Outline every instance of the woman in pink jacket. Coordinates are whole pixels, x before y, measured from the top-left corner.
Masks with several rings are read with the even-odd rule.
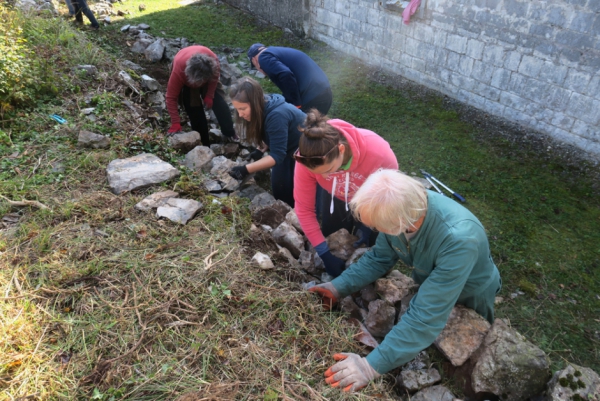
[[[387,142],[374,132],[356,127],[344,121],[336,119],[329,120],[314,109],[308,112],[303,134],[299,141],[299,148],[295,155],[296,165],[294,180],[295,211],[305,234],[323,261],[327,272],[336,278],[343,271],[345,262],[331,254],[324,237],[344,227],[352,233],[355,228],[361,231],[360,239],[354,246],[364,243],[369,244],[372,231],[366,227],[356,223],[349,209],[348,204],[358,189],[362,185],[369,175],[381,168],[390,169],[398,169],[398,163],[395,155]],[[332,197],[323,196],[330,203],[322,207],[322,232],[317,219],[315,202],[318,185]]]

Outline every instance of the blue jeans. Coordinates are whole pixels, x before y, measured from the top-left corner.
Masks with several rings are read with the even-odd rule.
[[[92,27],[99,27],[99,24],[95,17],[93,13],[89,8],[87,4],[86,0],[65,0],[66,3],[69,10],[69,15],[75,15],[76,21],[83,23],[83,19],[82,12],[88,18],[90,22]]]

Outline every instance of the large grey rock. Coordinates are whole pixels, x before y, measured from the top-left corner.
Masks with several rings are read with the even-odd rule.
[[[139,39],[131,46],[130,51],[134,53],[144,53],[146,50],[154,41],[153,39],[146,38],[143,38]]]
[[[283,221],[272,233],[273,238],[276,243],[288,249],[296,259],[299,257],[302,250],[303,250],[304,242],[301,234],[300,234],[290,225]]]
[[[341,229],[329,235],[326,239],[327,243],[332,254],[345,261],[349,259],[355,250],[353,243],[357,241],[359,238],[351,234],[345,229]]]
[[[367,311],[359,307],[351,296],[347,296],[340,301],[340,306],[341,310],[352,318],[362,321],[367,317]]]
[[[378,299],[380,299],[379,298],[376,292],[373,284],[369,284],[361,289],[360,292],[360,296],[364,303],[367,308],[369,303]]]
[[[157,208],[157,217],[163,217],[180,224],[185,225],[189,220],[193,218],[198,211],[202,208],[202,204],[197,201],[188,199],[172,198],[167,200],[167,201],[164,205]]]
[[[462,366],[480,346],[491,326],[489,322],[473,310],[460,305],[456,305],[453,309],[449,317],[443,330],[434,342],[436,346],[454,366]]]
[[[228,143],[223,146],[223,153],[225,157],[230,158],[234,158],[237,154],[239,150],[239,144],[237,143]]]
[[[160,84],[153,78],[145,74],[144,73],[141,77],[141,84],[142,88],[148,91],[156,91],[160,89]]]
[[[216,176],[223,174],[226,174],[234,167],[238,164],[228,159],[224,156],[217,156],[212,159],[210,167],[210,173]]]
[[[79,132],[78,139],[78,146],[80,147],[98,149],[106,149],[110,147],[110,138],[103,135],[96,134],[88,131],[83,130]]]
[[[317,258],[316,253],[313,251],[302,250],[298,260],[303,270],[312,275],[319,276],[322,272],[322,268],[317,268],[315,262]]]
[[[269,256],[260,252],[257,252],[252,258],[252,262],[260,268],[264,270],[274,269],[274,265]]]
[[[220,130],[216,128],[213,128],[209,130],[209,139],[214,142],[222,142],[224,137],[221,131],[222,130]]]
[[[200,134],[194,130],[189,132],[184,132],[176,133],[168,137],[169,145],[176,150],[189,151],[188,153],[193,152],[197,146],[201,144]],[[211,150],[203,146],[204,149],[198,150],[190,155],[190,166],[185,166],[193,170],[200,169],[212,160],[213,154],[205,150],[206,149]],[[210,157],[207,161],[203,159]],[[188,162],[186,154],[186,163]]]
[[[294,227],[299,233],[304,234],[304,232],[300,224],[297,216],[294,210],[292,210],[286,215],[285,220],[287,222]]]
[[[217,176],[218,181],[220,182],[223,189],[224,190],[231,192],[239,188],[240,182],[229,175],[229,174],[225,173],[221,173],[221,174]]]
[[[210,192],[217,192],[222,190],[222,188],[219,182],[215,180],[208,180],[203,183],[203,184],[206,189]]]
[[[509,327],[501,319],[496,319],[490,330],[485,338],[481,348],[473,357],[477,361],[471,375],[472,387],[475,392],[487,392],[502,396],[503,401],[519,401],[542,392],[550,376],[549,367],[549,361],[547,355],[539,348],[525,339],[520,333]]]
[[[369,303],[369,311],[365,321],[365,325],[371,334],[376,337],[385,337],[390,332],[394,325],[395,316],[396,312],[395,308],[384,300],[376,300]]]
[[[280,200],[274,202],[265,206],[255,208],[252,214],[252,218],[256,224],[265,224],[270,226],[276,228],[285,221],[285,218],[291,209],[289,205],[284,202]],[[263,195],[261,194],[256,197],[255,199]]]
[[[246,198],[251,200],[251,201],[257,196],[266,192],[264,189],[259,186],[255,184],[251,184],[245,186],[238,191],[232,194],[233,195],[234,194],[240,197]]]
[[[165,39],[159,38],[147,47],[144,51],[144,55],[147,60],[151,62],[156,62],[160,61],[163,57],[165,49]]]
[[[441,381],[441,377],[437,369],[431,368],[430,369],[414,370],[403,370],[397,378],[397,383],[408,391],[412,392],[420,390],[426,387],[429,387],[438,382]]]
[[[165,204],[168,200],[168,199],[177,197],[179,194],[176,192],[169,190],[155,193],[145,198],[134,206],[135,209],[142,211],[148,211],[159,207]]]
[[[214,153],[208,147],[202,146],[197,146],[186,154],[184,164],[188,169],[195,171],[206,171],[211,167],[211,163],[214,157]],[[196,133],[199,138],[199,134],[194,131],[191,132]]]
[[[396,285],[396,281],[386,278],[382,278],[375,281],[374,286],[375,286],[375,290],[381,297],[383,299],[387,301],[391,304],[394,304],[402,299],[406,295],[407,295],[409,290],[406,288],[400,288]]]
[[[547,397],[547,401],[569,401],[577,399],[582,400],[600,400],[600,378],[598,374],[591,369],[578,366],[570,363],[565,369],[556,372],[548,384]]]
[[[219,156],[224,154],[224,148],[222,144],[211,144],[210,146],[211,150],[215,153],[216,156]]]
[[[125,191],[130,191],[147,186],[164,182],[179,176],[179,170],[152,154],[143,153],[139,155],[124,159],[117,159],[110,162],[107,168],[107,175],[109,187],[113,193],[119,194]]]
[[[357,248],[346,262],[346,267],[348,267],[352,264],[358,261],[366,252],[370,250],[370,248],[360,247],[362,248]]]
[[[278,245],[278,253],[283,256],[288,260],[290,267],[291,267],[296,269],[300,267],[298,262],[297,260],[288,249],[282,246]]]
[[[447,388],[441,385],[435,385],[437,386],[428,387],[420,391],[411,397],[411,401],[455,401],[455,396]]]
[[[266,192],[260,194],[253,198],[249,207],[251,212],[253,212],[260,208],[271,205],[276,202],[275,198],[270,194]]]
[[[129,60],[122,60],[121,63],[121,65],[123,68],[130,69],[137,72],[143,70],[143,67]]]

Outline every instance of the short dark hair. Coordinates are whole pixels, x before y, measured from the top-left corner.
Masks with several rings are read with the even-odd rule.
[[[217,60],[209,55],[200,53],[196,53],[186,61],[185,75],[188,82],[193,85],[201,84],[209,80],[219,73]]]

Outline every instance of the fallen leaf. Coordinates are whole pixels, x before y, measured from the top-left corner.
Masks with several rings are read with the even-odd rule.
[[[552,300],[555,300],[557,297],[555,294],[551,293],[547,296]]]
[[[72,311],[72,308],[70,307],[66,307],[62,310],[66,313],[68,313]]]
[[[22,365],[22,360],[20,359],[18,360],[16,360],[5,365],[5,369],[8,370],[10,370],[18,367]]]
[[[146,230],[140,230],[140,231],[136,233],[136,237],[139,239],[144,238],[148,235],[147,234]]]
[[[232,213],[232,209],[226,206],[222,206],[221,211],[222,214],[230,214]]]
[[[363,344],[373,348],[377,348],[379,344],[367,329],[360,321],[355,318],[349,318],[348,322],[358,327],[360,331],[352,337]]]
[[[564,287],[564,284],[559,284],[559,287],[562,289],[564,289],[565,285]]]
[[[146,254],[144,258],[146,260],[151,260],[155,258],[157,256],[154,254]]]

